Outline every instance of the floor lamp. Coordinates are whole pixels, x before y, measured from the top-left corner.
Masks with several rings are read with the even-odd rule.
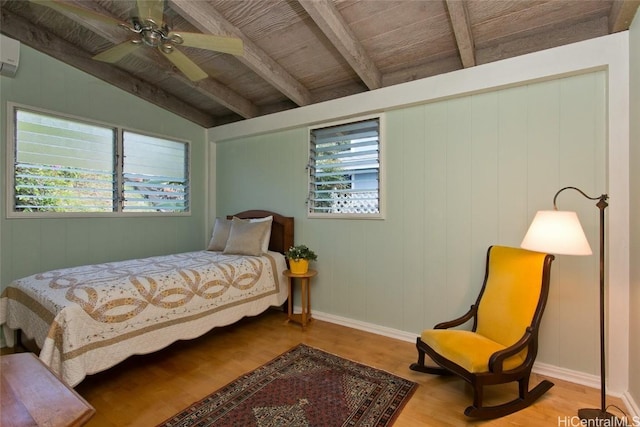
[[[576,187],[564,187],[557,192],[553,199],[553,211],[538,211],[531,224],[521,244],[521,248],[547,253],[571,255],[591,255],[592,252],[576,213],[569,211],[557,211],[556,199],[561,192],[568,189],[576,190],[583,196],[590,200],[596,200],[600,213],[599,237],[600,301],[600,366],[601,388],[601,407],[597,409],[586,408],[578,410],[578,415],[582,420],[616,419],[615,415],[606,412],[605,361],[605,269],[604,255],[605,231],[604,211],[607,206],[608,195],[604,194],[598,197],[591,197]]]

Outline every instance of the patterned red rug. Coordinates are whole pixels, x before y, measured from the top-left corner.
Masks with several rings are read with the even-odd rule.
[[[241,377],[164,422],[160,427],[255,426],[323,426],[387,426],[391,425],[416,388],[417,384],[383,371],[341,358],[317,349],[300,344],[263,366]]]

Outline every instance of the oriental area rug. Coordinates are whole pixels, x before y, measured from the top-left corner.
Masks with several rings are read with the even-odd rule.
[[[325,427],[338,426],[371,426],[382,427],[391,425],[416,389],[417,384],[389,373],[330,354],[302,344],[295,347],[255,370],[241,377],[167,420],[158,427],[220,427],[229,426],[286,427],[319,426]]]

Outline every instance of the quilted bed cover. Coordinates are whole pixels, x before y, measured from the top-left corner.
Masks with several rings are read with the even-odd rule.
[[[72,387],[81,382],[87,374],[93,374],[111,367],[132,355],[154,352],[178,340],[195,338],[216,327],[231,324],[246,316],[257,315],[271,306],[281,305],[287,298],[288,292],[283,272],[287,266],[282,254],[271,252],[261,257],[225,255],[220,252],[198,251],[193,252],[55,270],[16,280],[5,289],[0,299],[0,320],[7,343],[12,347],[14,338],[12,330],[19,328],[41,348],[40,359]]]

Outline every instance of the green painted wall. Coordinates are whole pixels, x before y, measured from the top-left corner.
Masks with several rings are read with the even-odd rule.
[[[2,193],[0,200],[0,282],[4,287],[13,279],[55,268],[200,249],[204,247],[206,241],[204,216],[206,201],[204,197],[206,177],[205,129],[54,59],[22,45],[19,70],[14,78],[0,77],[0,95],[2,118],[0,122],[2,147],[0,151],[0,186]],[[6,219],[6,105],[8,101],[127,127],[131,129],[191,141],[191,152],[192,215],[183,217],[146,217],[39,219]]]
[[[630,349],[629,364],[632,369],[629,370],[629,392],[635,402],[640,402],[640,370],[634,368],[640,366],[640,309],[640,265],[638,261],[640,257],[640,18],[640,12],[636,12],[636,16],[630,29],[630,143],[630,226],[631,234],[630,245],[631,249],[630,254],[631,259],[630,284],[631,301],[629,333]]]
[[[312,287],[313,310],[412,333],[463,313],[474,302],[482,282],[486,249],[490,244],[519,245],[536,210],[552,208],[552,197],[562,186],[573,185],[598,195],[606,191],[606,73],[596,72],[405,108],[387,112],[383,164],[386,174],[386,218],[382,220],[349,220],[307,219],[305,205],[306,194],[307,128],[303,127],[221,142],[216,145],[216,214],[224,215],[251,208],[269,209],[296,217],[296,241],[310,246],[320,256],[316,264],[319,274]],[[598,358],[597,313],[598,306],[597,257],[558,257],[553,270],[551,296],[543,324],[539,361],[597,375]],[[597,211],[577,194],[563,193],[559,201],[560,208],[577,211],[591,242],[597,242]]]

